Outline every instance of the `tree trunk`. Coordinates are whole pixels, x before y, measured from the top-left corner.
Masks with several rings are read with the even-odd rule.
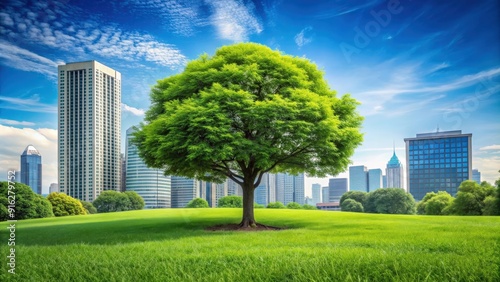
[[[240,227],[246,228],[247,227],[256,227],[256,222],[254,216],[254,188],[255,190],[253,183],[251,184],[244,183],[242,187],[243,193],[243,215],[242,220],[240,224]]]

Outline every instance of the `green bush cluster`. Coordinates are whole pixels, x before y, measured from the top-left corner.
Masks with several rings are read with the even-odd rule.
[[[144,208],[145,204],[143,198],[134,191],[119,192],[112,190],[108,190],[103,192],[94,200],[93,204],[99,213],[112,212],[134,210],[139,210]]]
[[[414,214],[416,210],[416,205],[412,195],[399,188],[382,188],[369,193],[358,191],[350,191],[343,194],[340,200],[340,206],[342,211],[343,211],[375,213],[392,214]]]
[[[60,216],[79,215],[83,215],[87,214],[86,210],[83,205],[80,201],[66,194],[57,192],[54,192],[49,194],[47,198],[50,202],[52,206],[53,213],[56,217]]]
[[[51,203],[44,197],[33,192],[31,188],[24,184],[16,182],[11,184],[10,194],[9,191],[9,182],[5,181],[0,182],[0,221],[38,218],[53,217],[54,215]],[[9,205],[12,205],[13,210],[12,214],[9,210]],[[14,217],[10,217],[11,213]]]

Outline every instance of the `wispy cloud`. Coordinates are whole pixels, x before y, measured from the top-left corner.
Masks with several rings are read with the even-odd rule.
[[[17,126],[34,126],[35,124],[36,123],[24,121],[20,121],[5,119],[0,119],[0,124],[10,125]]]
[[[235,41],[246,41],[250,35],[255,33],[259,33],[263,30],[262,25],[254,13],[255,8],[251,2],[247,6],[240,0],[206,0],[206,3],[210,5],[213,11],[211,18],[211,23],[215,26],[219,38]]]
[[[31,5],[8,6],[5,11],[8,17],[0,17],[0,34],[10,39],[11,42],[24,42],[28,44],[39,45],[65,51],[69,51],[73,54],[88,55],[89,53],[107,58],[118,58],[130,61],[137,61],[141,60],[151,62],[174,69],[186,64],[186,58],[175,46],[157,41],[153,36],[144,33],[124,31],[115,25],[103,24],[91,18],[81,21],[74,21],[72,16],[82,13],[78,8],[62,2],[54,2],[50,4],[42,1]],[[10,48],[8,53],[4,55],[7,65],[14,66],[20,55],[28,56],[29,54],[22,54],[17,50]],[[37,54],[31,54],[33,58]]]
[[[134,115],[139,116],[143,116],[145,113],[146,112],[142,109],[135,108],[131,106],[125,105],[127,104],[122,103],[122,110],[126,112],[132,113]]]
[[[34,112],[41,113],[57,113],[57,106],[43,103],[41,103],[37,94],[32,97],[27,99],[17,98],[12,97],[0,96],[0,101],[5,102],[0,104],[0,108],[17,110],[18,111]]]
[[[480,148],[479,150],[483,151],[490,150],[500,150],[500,145],[488,145],[490,146],[485,146]],[[499,168],[500,170],[500,167]]]
[[[315,16],[316,18],[321,19],[329,19],[335,17],[341,16],[347,14],[353,13],[354,12],[372,7],[376,5],[381,1],[379,0],[374,0],[372,1],[366,2],[362,1],[360,2],[365,2],[364,3],[357,5],[353,4],[349,2],[346,2],[346,4],[339,3],[339,1],[336,1],[335,8],[331,10],[324,12],[321,13]]]
[[[311,42],[312,42],[312,37],[309,35],[308,35],[311,30],[312,32],[312,27],[309,26],[303,29],[294,37],[295,41],[295,42],[299,48]]]
[[[36,72],[44,74],[53,79],[57,77],[56,69],[57,67],[57,63],[47,58],[43,57],[25,49],[16,46],[4,41],[0,41],[0,57],[4,64],[16,69],[31,72]]]

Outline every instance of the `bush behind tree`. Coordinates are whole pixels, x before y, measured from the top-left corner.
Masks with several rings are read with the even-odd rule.
[[[93,202],[93,204],[99,213],[116,212],[121,211],[125,211],[130,210],[131,206],[130,200],[127,194],[119,192],[112,190],[106,190],[101,193]]]
[[[16,188],[12,190],[15,194],[15,213],[14,211],[15,218],[9,218],[8,210],[7,207],[9,203],[8,190],[9,192],[9,181],[2,181],[0,184],[0,202],[5,208],[0,209],[0,221],[5,221],[9,219],[16,220],[37,218],[52,217],[54,216],[51,203],[44,197],[33,192],[29,186],[18,182],[11,184]]]
[[[231,195],[230,196],[226,196],[222,197],[218,200],[218,207],[223,208],[242,208],[243,206],[242,196]],[[254,205],[255,207],[255,202]]]
[[[373,213],[396,214],[414,214],[416,211],[416,204],[414,199],[412,195],[406,192],[400,188],[381,188],[369,193],[364,208],[365,212]]]
[[[274,202],[272,202],[268,203],[267,208],[274,209],[282,209],[286,208],[284,204],[278,201]]]
[[[87,214],[86,210],[80,201],[64,193],[57,192],[53,192],[48,195],[47,199],[51,202],[53,213],[56,217],[62,216],[77,215],[83,215]]]
[[[186,205],[186,208],[209,208],[209,204],[208,203],[205,199],[200,198],[196,198],[192,200]]]
[[[341,205],[341,211],[354,212],[363,212],[364,210],[362,204],[351,198],[348,198],[344,200]]]
[[[317,210],[317,207],[313,205],[308,204],[304,204],[302,207],[303,209],[308,210]]]
[[[294,202],[289,202],[286,206],[287,209],[302,209],[302,205],[298,204],[300,203]]]

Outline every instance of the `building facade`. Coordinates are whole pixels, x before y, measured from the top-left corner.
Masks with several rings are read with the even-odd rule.
[[[386,168],[386,172],[387,184],[386,188],[403,188],[404,190],[404,173],[403,166],[396,155],[394,149],[393,154],[393,155],[387,164]]]
[[[312,205],[316,205],[317,203],[321,203],[321,185],[316,183],[317,184],[312,184]]]
[[[20,157],[21,170],[20,171],[20,182],[27,185],[32,189],[34,193],[41,195],[42,193],[42,160],[41,155],[37,149],[32,145],[28,145],[23,152]]]
[[[262,178],[261,182],[258,187],[254,190],[254,194],[255,202],[262,205],[266,206],[271,202],[275,202],[276,200],[276,174],[265,173]]]
[[[478,171],[478,169],[473,169],[472,172],[472,180],[479,184],[481,183],[481,172]]]
[[[126,143],[125,166],[126,175],[125,184],[125,191],[134,191],[145,200],[145,208],[171,208],[171,180],[170,176],[165,176],[162,170],[151,168],[149,168],[139,156],[137,147],[131,143],[133,136],[134,128],[132,127],[126,131]]]
[[[184,177],[175,176],[171,176],[171,208],[184,208],[192,199],[200,197],[206,199],[206,191],[202,195],[202,190],[206,190],[206,183],[202,181],[197,180]]]
[[[59,185],[56,183],[51,183],[49,187],[49,194],[55,192],[59,192]]]
[[[420,200],[429,192],[445,191],[454,196],[457,192],[460,183],[466,180],[472,179],[472,159],[471,155],[472,141],[472,134],[462,134],[461,130],[441,132],[417,134],[415,138],[405,138],[406,148],[406,158],[407,182],[408,192],[411,193],[416,200]]]
[[[327,187],[323,187],[322,186],[321,203],[328,203],[329,201],[329,186],[325,186]]]
[[[368,172],[368,192],[371,192],[377,190],[375,189],[383,188],[383,181],[382,170],[380,169],[369,169]]]
[[[357,191],[368,192],[368,172],[366,166],[350,166],[349,169],[349,191]]]
[[[347,178],[333,178],[329,179],[329,198],[328,202],[330,203],[339,202],[342,195],[348,191],[348,182]]]
[[[302,205],[305,203],[305,174],[294,175],[283,173],[278,173],[276,176],[276,201],[279,201],[286,205],[291,202],[296,202]]]
[[[60,191],[78,199],[93,202],[103,190],[120,190],[121,176],[120,172],[121,116],[121,74],[114,70],[96,61],[70,63],[58,66],[58,174]]]

